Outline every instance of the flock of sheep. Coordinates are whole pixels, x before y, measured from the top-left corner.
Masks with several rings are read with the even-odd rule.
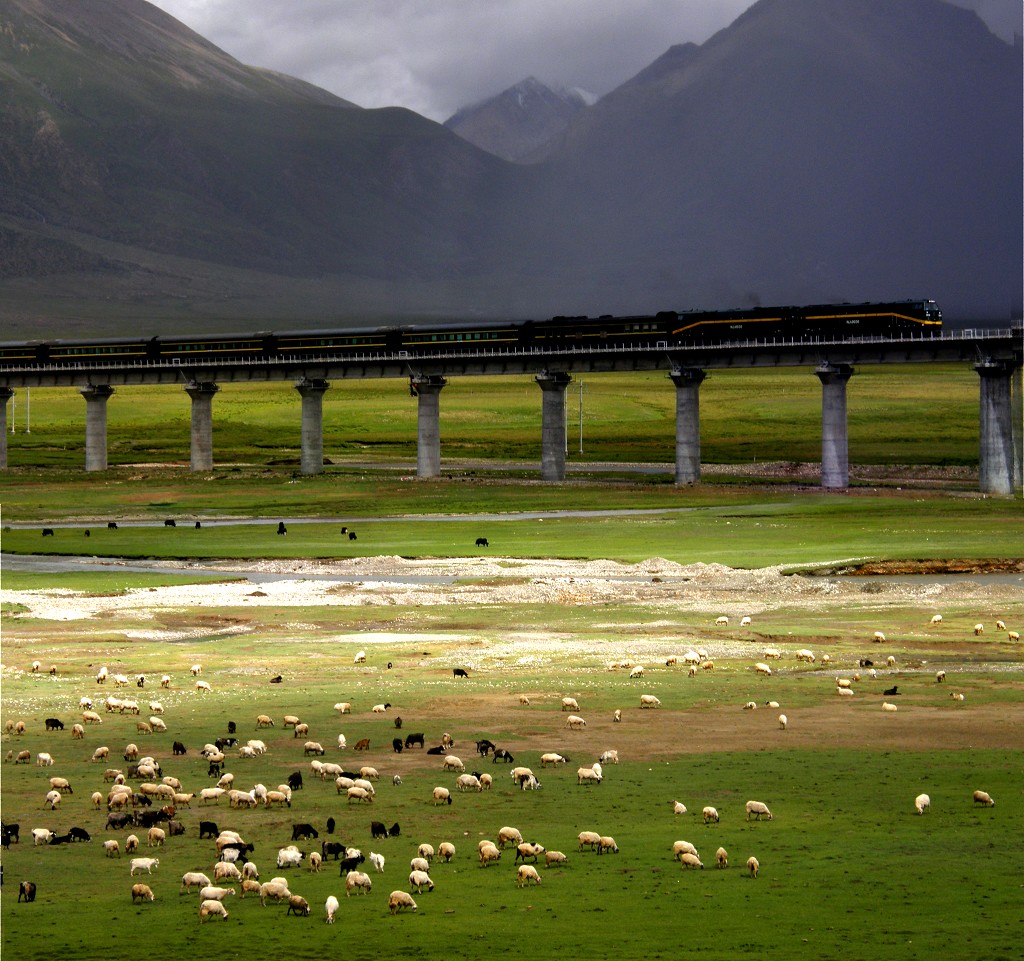
[[[147,810],[155,801],[166,815],[144,831],[148,848],[160,848],[182,830],[179,818],[198,796],[200,806],[216,805],[226,794],[230,810],[293,806],[296,775],[272,790],[259,783],[247,791],[234,788],[235,772],[220,772],[231,748],[239,761],[264,755],[267,744],[254,737],[242,745],[234,738],[205,745],[201,753],[219,775],[216,787],[186,793],[179,778],[163,774],[161,764],[153,755],[142,756],[136,744],[127,744],[122,756],[133,764],[128,775],[119,768],[107,768],[102,776],[110,791],[90,794],[91,810],[108,810],[108,828],[114,811]],[[231,831],[217,833],[213,880],[198,868],[181,876],[181,893],[199,892],[199,922],[215,917],[228,919],[225,898],[250,894],[266,901],[288,902],[287,914],[309,916],[312,909],[307,898],[292,892],[284,876],[260,883],[258,870],[241,835]],[[499,861],[506,850],[514,851],[515,883],[519,888],[543,883],[536,866],[542,856],[546,869],[568,863],[567,854],[524,839],[518,829],[504,825],[495,838],[480,841],[474,857],[482,869]],[[373,765],[360,765],[357,775],[320,758],[325,752],[319,741],[303,741],[303,761],[309,780],[332,786],[350,802],[375,803],[380,773]],[[392,890],[386,903],[390,914],[418,908],[411,894],[434,890],[435,880],[430,874],[435,864],[452,862],[456,846],[447,840],[437,847],[422,843],[410,863],[409,890]],[[135,735],[150,736],[167,731],[163,703],[150,700],[148,720],[143,721],[138,700],[110,696],[101,703],[108,715],[135,717]],[[465,761],[451,752],[452,736],[442,736],[440,773],[457,775],[453,785],[457,793],[491,790],[495,780],[490,773],[467,772]],[[372,891],[372,878],[359,869],[365,859],[358,848],[332,843],[336,858],[344,852],[341,868],[346,897]],[[277,868],[305,868],[319,874],[327,856],[327,841],[322,851],[302,852],[294,843],[277,850]],[[575,771],[578,787],[601,785],[605,776],[603,764],[618,763],[618,751],[610,750]],[[577,837],[577,853],[619,854],[619,847],[612,835],[583,830]],[[129,833],[124,848],[131,858],[129,876],[159,871],[160,858],[139,856],[140,837]],[[43,808],[57,812],[64,797],[74,793],[68,778],[48,775]],[[704,649],[667,659],[666,668],[683,662],[691,676],[716,668]],[[695,844],[677,839],[670,849],[683,870],[705,868]],[[32,828],[33,846],[91,839],[82,827],[60,836],[47,828]],[[560,705],[567,731],[584,731],[587,726],[576,697],[564,696]],[[72,725],[72,740],[84,739],[86,726],[104,723],[88,695],[79,702],[82,722]],[[514,787],[525,791],[542,787],[534,771],[521,765],[509,768]],[[784,652],[767,646],[753,669],[758,675],[774,676],[769,661],[781,660]],[[766,803],[752,799],[745,804],[746,821],[774,820]],[[646,668],[627,659],[608,663],[608,670],[626,669],[631,680],[643,679]],[[132,882],[132,902],[153,902],[157,897],[150,883]],[[293,740],[308,737],[310,728],[296,715],[285,715],[281,726],[293,729]],[[835,678],[837,694],[850,697],[862,675]],[[541,768],[568,766],[568,757],[551,750],[540,756]],[[129,686],[130,678],[101,669],[95,679],[100,685],[111,679],[115,687]],[[450,789],[438,784],[429,797],[434,805],[453,803]],[[639,694],[639,710],[660,709],[662,701],[653,694]],[[326,923],[333,923],[340,903],[332,894],[323,905]],[[6,734],[18,738],[28,732],[26,721],[7,721]],[[261,713],[255,717],[255,730],[268,731],[276,726],[273,716]],[[703,825],[714,826],[721,820],[715,806],[702,808]],[[51,752],[37,752],[35,766],[47,770],[56,764]],[[4,848],[19,840],[17,825],[3,825]],[[931,806],[930,796],[921,794],[913,800],[916,814],[924,814]],[[106,857],[121,857],[118,840],[107,840],[101,845]],[[729,853],[719,845],[713,863],[721,869],[729,867]],[[815,652],[802,649],[793,655],[798,663],[816,664]],[[745,862],[747,875],[757,879],[761,865],[753,854]],[[973,802],[992,808],[996,803],[987,792],[974,791]],[[9,750],[6,760],[21,763],[31,760],[30,752]],[[378,873],[384,873],[384,856],[370,851],[370,862]],[[106,745],[95,748],[91,761],[108,761],[110,750]],[[52,717],[46,721],[47,732],[64,731],[63,721]],[[340,701],[334,708],[339,715],[351,714],[352,704]],[[685,804],[672,800],[674,815],[687,813]],[[787,714],[777,715],[781,731],[789,728]],[[391,704],[373,706],[373,714],[386,714]],[[199,693],[211,692],[210,684],[196,682]],[[170,689],[171,676],[163,675],[160,688]],[[344,734],[338,736],[337,750],[347,748]],[[622,709],[616,709],[611,721],[622,722]],[[185,747],[175,742],[174,755],[184,755]],[[198,663],[190,668],[194,679],[202,673]],[[354,662],[365,663],[365,652],[359,651]],[[144,675],[135,676],[136,686],[144,687]],[[896,666],[892,655],[885,660],[887,669]],[[872,640],[882,643],[885,635],[877,631]],[[754,711],[758,705],[750,700],[743,708]],[[896,711],[896,706],[885,700],[885,711]],[[43,666],[36,660],[31,671],[37,674]],[[402,779],[395,774],[392,784],[400,788]],[[935,682],[945,681],[945,672],[939,671]],[[521,694],[519,703],[529,705],[529,697]],[[872,665],[866,676],[878,676]],[[826,653],[819,663],[831,663]],[[133,788],[128,779],[141,779]]]

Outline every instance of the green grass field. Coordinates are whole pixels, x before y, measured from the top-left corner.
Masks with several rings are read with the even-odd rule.
[[[779,732],[769,709],[748,716],[735,707],[750,683],[739,671],[715,677],[715,689],[695,701],[682,669],[651,671],[646,681],[664,704],[658,713],[627,708],[624,724],[612,725],[609,707],[635,697],[622,674],[604,670],[602,656],[549,656],[542,665],[483,667],[456,687],[448,666],[458,654],[452,644],[398,643],[370,650],[366,667],[351,664],[359,637],[314,641],[311,653],[274,636],[169,645],[86,637],[80,629],[50,656],[62,663],[58,677],[4,671],[4,717],[26,719],[29,733],[5,737],[5,749],[51,752],[55,766],[4,765],[3,819],[20,822],[22,841],[4,852],[3,947],[10,957],[97,958],[127,927],[144,925],[149,943],[230,953],[322,953],[358,938],[357,958],[384,947],[390,954],[446,958],[454,942],[475,953],[528,939],[542,957],[563,954],[583,942],[595,957],[833,957],[841,944],[865,958],[926,958],[947,950],[950,919],[973,956],[1014,958],[1019,909],[1020,753],[994,749],[905,751],[868,740],[859,748],[833,745],[829,675],[794,669],[776,690],[789,710],[790,731]],[[154,904],[131,905],[128,860],[103,858],[100,841],[129,833],[103,830],[105,814],[89,801],[106,765],[87,760],[97,744],[110,744],[115,767],[125,742],[136,741],[192,792],[213,783],[195,749],[227,730],[228,719],[237,721],[241,738],[260,736],[270,749],[262,758],[227,762],[243,788],[259,782],[273,788],[294,770],[305,772],[290,808],[231,812],[223,801],[181,812],[188,833],[139,854],[160,856],[160,867],[146,881],[157,894]],[[251,842],[262,880],[281,874],[314,906],[311,919],[285,917],[285,906],[228,899],[229,921],[198,926],[198,896],[178,894],[181,873],[214,866],[213,843],[197,838],[200,818],[240,831]],[[139,737],[132,717],[110,713],[79,742],[68,735],[80,695],[113,694],[91,680],[99,643],[115,668],[173,673],[171,690],[128,688],[126,697],[163,702],[168,733]],[[322,833],[328,816],[337,819],[335,838],[387,857],[370,896],[346,898],[334,861],[319,872],[274,868],[276,849],[290,842],[291,823],[310,822]],[[306,720],[331,759],[351,768],[368,762],[382,773],[373,805],[347,804],[331,783],[313,780],[300,744],[280,723],[288,711]],[[541,870],[541,887],[518,890],[511,849],[486,870],[475,861],[476,842],[507,824],[570,859],[566,866]],[[450,729],[466,765],[495,775],[492,791],[459,795],[437,759],[414,749],[397,756],[390,749],[395,712],[404,716],[403,734],[424,729],[430,744]],[[407,888],[408,863],[419,843],[454,842],[456,859],[431,868],[436,890],[417,896],[417,915],[389,917],[387,892]],[[505,766],[474,758],[473,739],[488,736],[541,775],[541,792],[515,791]],[[921,681],[908,676],[905,713],[885,719],[911,726],[952,709]],[[728,710],[749,724],[750,750],[718,750],[700,721]],[[596,788],[576,785],[575,763],[617,745],[623,758]],[[65,831],[75,823],[94,834],[92,843],[33,848],[31,827]],[[565,731],[557,697],[574,692],[592,723],[582,735]],[[974,707],[986,703],[994,686],[981,667],[957,677]],[[615,836],[621,853],[602,857],[576,849],[581,829]],[[67,776],[74,788],[56,812],[41,810],[47,777]],[[683,872],[670,852],[677,838],[695,843],[707,868]],[[745,822],[742,805],[749,798],[764,800],[775,814],[772,822]],[[401,837],[370,841],[370,819],[402,824]],[[186,666],[199,659],[214,692],[195,694]],[[559,750],[573,760],[557,770],[539,771],[541,750]],[[16,883],[25,878],[39,885],[35,904],[16,904]],[[337,926],[322,921],[323,900],[333,892],[342,902]],[[875,699],[844,706],[848,724],[878,709]],[[436,808],[429,797],[437,783],[453,788],[454,804]],[[971,792],[981,786],[998,799],[994,809],[972,807]],[[923,790],[932,796],[931,812],[915,816],[912,799]],[[41,720],[55,714],[68,722],[64,732],[44,733]],[[719,808],[720,824],[704,826],[699,812],[706,803]],[[4,653],[22,663],[34,647],[15,641]],[[257,711],[276,717],[275,729],[255,732]],[[743,865],[754,854],[762,865],[756,881],[746,876]],[[339,717],[331,707],[340,698],[353,701],[353,714]],[[713,868],[718,845],[729,851],[730,868]],[[192,748],[184,759],[170,756],[172,738]],[[350,747],[361,737],[371,738],[371,750],[360,757]],[[378,699],[394,705],[383,718],[367,710]],[[275,667],[288,672],[279,688],[265,684]],[[333,748],[338,731],[347,733],[348,751]],[[670,801],[685,802],[690,813],[675,816]],[[529,707],[517,702],[523,690],[532,693]]]
[[[652,958],[929,959],[946,955],[1007,959],[1019,957],[1024,691],[1021,648],[994,631],[973,638],[974,621],[1024,623],[1024,600],[1012,585],[991,600],[944,600],[942,629],[926,627],[935,600],[896,602],[865,580],[852,601],[829,593],[833,576],[813,581],[823,601],[815,607],[775,597],[749,633],[713,634],[708,612],[683,600],[652,604],[587,601],[585,585],[567,585],[559,602],[391,604],[184,607],[129,614],[112,606],[119,593],[203,580],[197,571],[139,574],[118,571],[76,574],[3,573],[1,717],[26,722],[26,734],[3,733],[3,753],[29,751],[30,762],[0,768],[3,821],[20,823],[21,842],[4,851],[0,930],[5,958],[89,961],[125,950],[171,953],[427,958],[525,952],[538,957]],[[4,552],[179,559],[474,557],[479,535],[507,562],[494,585],[525,585],[524,559],[554,557],[836,568],[861,559],[1020,559],[1021,502],[958,491],[858,487],[844,496],[778,485],[673,487],[670,476],[589,478],[555,486],[489,469],[418,482],[380,464],[414,457],[415,406],[394,384],[334,384],[325,401],[325,453],[339,465],[314,478],[296,477],[298,404],[291,387],[224,389],[214,403],[216,471],[202,476],[187,471],[188,403],[181,391],[118,391],[109,408],[112,470],[88,476],[81,469],[84,404],[76,392],[32,392],[32,433],[9,437],[12,470],[0,476]],[[131,904],[128,859],[104,859],[101,840],[117,837],[89,796],[108,789],[92,750],[109,745],[113,767],[131,740],[193,793],[214,783],[196,749],[226,732],[229,720],[271,749],[259,759],[227,758],[241,788],[304,774],[291,808],[229,811],[224,801],[179,811],[187,833],[143,854],[159,856],[154,903]],[[977,379],[971,370],[866,370],[851,382],[851,463],[977,464]],[[808,372],[779,372],[767,381],[733,373],[710,376],[702,390],[705,461],[817,460],[820,387]],[[497,378],[453,384],[442,395],[442,447],[446,457],[538,460],[539,404],[533,382]],[[585,378],[586,457],[613,461],[672,460],[674,396],[664,377]],[[285,917],[285,906],[228,898],[229,920],[199,925],[197,895],[178,895],[182,872],[213,867],[214,843],[197,838],[200,818],[245,835],[263,880],[280,874],[314,906],[312,918]],[[347,898],[333,860],[318,874],[273,866],[295,823],[312,822],[324,840],[328,816],[337,819],[335,838],[387,856],[370,896]],[[448,730],[468,768],[495,774],[493,789],[434,807],[431,788],[455,783],[434,755],[391,751],[395,714],[433,745]],[[333,761],[382,773],[373,805],[348,804],[331,783],[314,780],[300,740],[281,726],[284,713],[298,714]],[[563,868],[540,869],[542,885],[519,890],[511,850],[486,870],[475,861],[476,842],[507,824],[570,859]],[[163,703],[167,733],[137,734],[134,716],[104,713],[98,702],[115,691],[94,682],[98,665],[150,679],[120,696]],[[454,842],[454,862],[431,868],[436,890],[416,896],[418,913],[389,917],[387,893],[404,888],[418,843]],[[29,590],[78,590],[101,602],[99,616],[65,622],[27,615]],[[883,627],[898,666],[861,681],[854,699],[836,698],[833,676],[853,673],[872,631]],[[473,740],[487,736],[538,772],[543,790],[516,791],[505,766],[474,757]],[[830,667],[783,660],[770,680],[749,669],[764,644],[831,652]],[[726,639],[714,670],[692,679],[665,656]],[[86,827],[92,843],[32,847],[30,829]],[[621,752],[599,787],[578,787],[574,771],[611,747]],[[576,850],[581,829],[615,836],[621,853],[602,857]],[[94,698],[104,718],[77,741],[69,733],[83,695]],[[670,854],[675,839],[695,843],[707,869],[684,872]],[[53,812],[42,807],[50,775],[68,777],[74,789]],[[639,683],[606,663],[641,650],[648,669]],[[578,697],[586,731],[566,731],[561,695]],[[401,823],[401,837],[372,841],[369,820]],[[744,801],[764,800],[775,819],[746,823]],[[882,687],[900,682],[899,713],[881,712]],[[323,924],[323,900],[332,893],[342,901],[337,925]],[[540,772],[539,755],[555,749],[573,762]],[[35,904],[17,904],[18,881],[38,884]],[[212,693],[197,693],[188,666],[199,662]],[[500,396],[506,413],[499,424],[479,400]],[[658,695],[659,711],[638,710],[639,692]],[[991,810],[970,802],[979,787],[998,799]],[[722,822],[705,827],[698,812],[714,804]],[[917,817],[912,799],[925,790],[933,808]],[[780,701],[790,726],[782,732],[768,698]],[[736,591],[721,598],[731,612],[749,601]],[[257,735],[256,714],[271,714],[276,727]],[[552,511],[650,512],[558,517]],[[713,867],[718,845],[729,850],[728,870]],[[742,869],[750,854],[762,865],[756,881]],[[66,730],[46,733],[45,718],[60,717]],[[55,757],[53,768],[34,765],[40,751]],[[189,746],[185,758],[172,756],[173,739]],[[359,532],[356,542],[340,536],[342,522]],[[351,749],[364,736],[372,742],[364,756]]]

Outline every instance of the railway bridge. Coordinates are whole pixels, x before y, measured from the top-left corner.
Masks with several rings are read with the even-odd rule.
[[[806,367],[820,380],[822,392],[821,487],[831,490],[848,487],[847,384],[858,366],[873,364],[970,363],[979,376],[979,485],[982,492],[1007,495],[1022,488],[1022,364],[1024,360],[1024,331],[1017,327],[948,331],[924,336],[747,340],[680,349],[667,344],[526,349],[496,346],[454,350],[439,346],[426,351],[358,352],[237,360],[210,358],[201,354],[162,360],[80,362],[74,366],[31,362],[0,367],[0,469],[7,468],[7,407],[17,388],[78,387],[86,404],[85,471],[107,469],[107,404],[119,385],[180,384],[191,401],[191,469],[199,472],[213,469],[213,401],[221,383],[292,381],[301,401],[301,473],[314,474],[323,471],[323,398],[333,380],[406,377],[418,405],[417,475],[427,478],[440,474],[440,394],[452,376],[532,374],[541,392],[541,479],[554,482],[564,481],[566,392],[574,374],[606,372],[665,370],[676,391],[675,483],[682,486],[699,483],[701,471],[699,397],[701,383],[709,370]]]

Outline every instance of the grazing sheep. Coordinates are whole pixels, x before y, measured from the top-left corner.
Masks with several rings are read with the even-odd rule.
[[[212,688],[209,682],[202,680],[195,682],[195,688],[199,693],[206,694],[211,692]]]
[[[374,867],[375,871],[379,873],[383,873],[385,862],[385,857],[378,853],[370,851],[369,858],[370,862]]]
[[[751,626],[752,622],[751,616],[744,616],[741,618],[740,627],[746,627]]]
[[[568,859],[564,853],[559,851],[545,851],[544,855],[546,867],[549,868],[553,865],[561,865],[567,863]]]
[[[583,831],[578,835],[579,851],[583,851],[585,846],[589,846],[592,851],[596,850],[597,846],[601,840],[601,836],[595,832],[589,831]]]
[[[364,650],[360,650],[354,655],[353,662],[355,664],[362,664],[366,662],[366,654]]]
[[[726,616],[719,616],[715,621],[716,626],[727,626],[729,622],[729,618]]]
[[[885,642],[886,638],[884,633],[881,631],[876,631],[873,635],[873,643],[880,643]]]
[[[518,844],[514,861],[522,860],[525,864],[527,858],[532,857],[535,863],[540,855],[544,853],[546,849],[542,845],[530,842],[523,842]]]
[[[452,801],[449,790],[446,788],[439,786],[433,789],[432,796],[435,806],[439,804],[446,803],[450,805]]]
[[[766,660],[775,659],[781,659],[783,655],[781,651],[772,647],[762,649],[762,655]]]
[[[636,665],[630,670],[629,674],[629,678],[632,679],[640,678],[644,677],[644,667],[641,665]]]
[[[297,895],[290,895],[288,900],[289,904],[286,914],[293,914],[298,917],[301,916],[309,916],[311,909],[309,903],[304,897]]]
[[[660,706],[661,702],[656,696],[649,694],[645,694],[640,696],[640,709],[655,709]]]
[[[138,883],[132,886],[131,893],[133,905],[137,901],[155,901],[155,896],[149,885]]]
[[[280,880],[272,880],[272,881],[261,884],[259,893],[261,905],[265,906],[268,897],[278,902],[282,901],[291,896],[291,893],[288,888],[286,883]]]
[[[678,815],[687,813],[687,807],[682,803],[675,800],[671,802],[673,804],[674,814]]]
[[[120,858],[121,854],[119,842],[115,839],[113,840],[105,840],[102,846],[106,857],[111,857],[116,856]]]
[[[230,915],[220,901],[210,899],[202,901],[200,907],[199,913],[200,923],[204,923],[207,918],[213,916],[220,916],[226,921]]]
[[[616,709],[613,713],[613,722],[617,723],[621,722],[621,709]]]
[[[613,837],[607,836],[601,836],[598,842],[597,851],[598,855],[605,853],[610,853],[619,854],[619,849]]]
[[[683,869],[694,868],[704,869],[704,866],[700,859],[696,855],[689,852],[684,852],[680,857],[680,862]]]
[[[995,802],[987,792],[979,790],[973,791],[973,802],[976,804],[982,804],[986,806],[993,807],[995,806]]]
[[[715,807],[711,806],[705,806],[702,811],[703,821],[705,825],[712,822],[719,823],[720,819],[719,813]]]
[[[523,837],[520,831],[514,827],[508,826],[503,826],[498,833],[498,839],[497,846],[502,849],[508,844],[512,843],[517,845],[523,842]]]
[[[45,752],[41,752],[37,754],[36,760],[36,764],[38,767],[53,766],[54,761],[51,755]]]
[[[499,860],[501,856],[501,851],[492,843],[488,842],[481,845],[478,850],[478,854],[481,867],[485,867],[493,861]]]
[[[745,804],[746,814],[746,819],[748,822],[753,814],[758,821],[763,817],[770,821],[773,819],[772,813],[764,803],[759,801],[751,800]]]
[[[466,773],[460,775],[457,779],[456,786],[459,791],[463,791],[474,790],[480,793],[483,789],[481,781],[475,775]]]
[[[779,702],[771,700],[765,702],[765,706],[774,709],[778,709],[780,706]]]
[[[690,842],[683,840],[678,840],[673,843],[672,853],[675,860],[679,860],[684,853],[689,853],[699,857],[696,847]]]
[[[162,829],[158,827],[152,827],[148,830],[147,841],[148,846],[153,847],[158,847],[163,845],[166,837],[166,832]]]
[[[530,882],[532,882],[537,885],[541,885],[541,879],[536,868],[532,865],[522,864],[517,868],[516,885],[521,888]]]
[[[232,888],[221,887],[210,885],[206,885],[201,888],[199,892],[199,896],[201,900],[210,900],[223,901],[226,897],[235,895],[236,891]]]
[[[406,892],[397,890],[390,893],[388,903],[389,912],[393,915],[405,908],[410,908],[414,913],[417,909],[417,905],[411,895]]]
[[[456,852],[455,846],[449,842],[443,842],[438,846],[437,856],[439,860],[446,863],[450,863]]]
[[[309,856],[309,868],[312,873],[319,873],[320,871],[322,860],[322,855],[314,850]]]
[[[412,870],[409,876],[410,889],[415,888],[416,893],[422,893],[422,890],[425,886],[429,892],[433,890],[434,884],[429,875],[425,872],[418,870]]]
[[[134,834],[129,834],[126,839],[125,846],[125,853],[132,853],[137,851],[140,843],[139,838]]]
[[[936,674],[936,683],[944,683],[946,676],[946,670],[939,670]]]
[[[1005,631],[1006,627],[1005,622],[1001,620],[995,620],[995,629],[998,631]]]
[[[528,696],[522,693],[519,697],[519,702],[521,705],[528,706],[530,705],[530,700]]]
[[[778,721],[780,729],[784,731],[787,730],[788,724],[788,720],[787,715],[781,713],[778,717]]]
[[[766,664],[761,662],[755,663],[755,671],[760,674],[767,676],[772,676],[772,671],[770,667]]]
[[[242,875],[236,864],[225,861],[220,861],[215,864],[214,869],[214,881],[217,882],[228,880],[239,883],[242,879]]]
[[[579,710],[578,702],[574,698],[566,696],[561,699],[561,711],[575,711]]]
[[[1010,641],[1016,642],[1020,641],[1020,633],[1017,631],[1007,631],[1007,639]]]
[[[593,767],[589,768],[581,767],[577,770],[578,785],[589,784],[593,783],[600,784],[603,778],[603,773],[600,764],[596,763]]]
[[[753,711],[757,709],[757,705],[754,701],[749,701],[744,704],[743,710]]]
[[[931,625],[939,624],[942,622],[943,618],[941,614],[934,614],[930,620]]]
[[[333,924],[335,920],[335,916],[339,907],[338,899],[332,895],[326,899],[325,904],[326,923]]]
[[[810,649],[800,649],[795,652],[795,658],[799,661],[810,663],[815,663],[815,655]]]
[[[345,885],[346,897],[350,897],[353,892],[367,894],[371,893],[372,887],[372,881],[368,875],[357,870],[351,870],[346,872],[345,877]]]
[[[131,860],[130,876],[134,876],[137,870],[140,874],[143,869],[147,874],[151,874],[153,869],[159,867],[159,858],[136,858]]]
[[[973,632],[975,636],[979,636],[984,633],[984,623],[978,623],[974,625]]]
[[[600,756],[599,761],[601,764],[608,763],[618,764],[618,751],[613,749],[604,751]]]
[[[847,687],[836,687],[836,694],[840,696],[853,697],[854,693],[852,689]]]
[[[918,815],[923,815],[928,808],[930,808],[930,799],[929,795],[922,793],[915,798],[915,810]]]
[[[334,710],[341,714],[346,714],[351,713],[351,703],[347,702],[339,702],[334,705]]]
[[[565,723],[566,727],[572,730],[581,730],[586,727],[586,723],[585,719],[577,715],[569,715]]]
[[[718,868],[723,869],[728,867],[728,854],[724,847],[719,847],[716,852],[716,864]]]
[[[958,692],[950,692],[950,698],[958,702],[963,702],[965,699],[965,694]]]
[[[752,856],[747,859],[746,864],[750,877],[755,879],[758,877],[759,869],[759,863],[756,857]]]

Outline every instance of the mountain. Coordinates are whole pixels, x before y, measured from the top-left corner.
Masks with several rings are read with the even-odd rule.
[[[912,295],[936,298],[950,317],[1007,320],[1011,309],[1020,314],[1022,132],[1021,51],[996,38],[973,13],[933,0],[762,0],[702,46],[673,48],[659,61],[576,117],[531,206],[544,212],[546,227],[523,276],[557,257],[563,274],[575,279],[561,289],[595,292],[577,305],[583,310],[624,310],[641,301],[667,307],[875,300]]]
[[[6,337],[176,330],[316,327],[365,321],[414,322],[417,318],[650,312],[662,309],[922,297],[936,298],[948,319],[981,324],[1021,310],[1022,116],[1021,49],[994,36],[972,12],[932,0],[762,0],[703,45],[677,45],[625,84],[574,115],[538,164],[511,163],[480,149],[445,127],[402,109],[364,110],[300,81],[242,65],[143,0],[0,0],[0,312]]]
[[[441,126],[404,109],[363,110],[299,80],[244,66],[144,0],[1,0],[0,15],[0,254],[6,327],[35,323],[41,314],[67,316],[72,331],[139,314],[247,322],[249,317],[275,317],[287,324],[363,311],[388,314],[390,297],[404,312],[416,309],[418,283],[446,285],[486,253],[489,225],[499,218],[515,169],[470,146]]]
[[[565,131],[577,113],[593,102],[594,98],[578,90],[551,87],[531,76],[497,95],[460,109],[443,124],[464,139],[488,152],[513,162],[531,162],[544,157],[550,144]]]

